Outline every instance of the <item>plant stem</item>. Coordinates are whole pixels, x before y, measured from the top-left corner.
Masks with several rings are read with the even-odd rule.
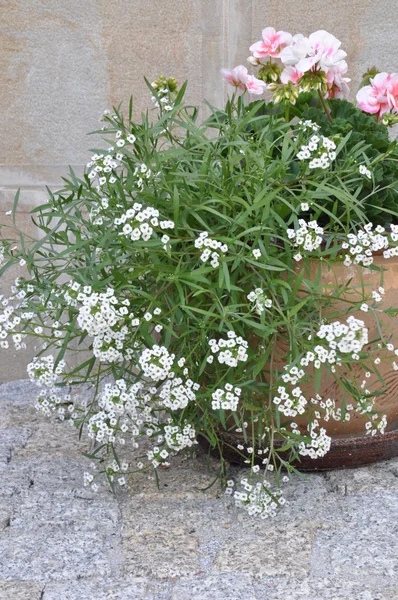
[[[290,106],[288,102],[285,102],[285,121],[288,122],[290,121],[290,116],[289,112]]]
[[[330,111],[320,90],[318,90],[318,94],[321,101],[323,107],[327,116],[327,117],[332,124],[333,121]]]

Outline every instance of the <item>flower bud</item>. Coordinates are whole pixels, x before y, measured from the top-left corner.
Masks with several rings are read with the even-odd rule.
[[[255,66],[259,66],[257,65],[261,64],[260,60],[252,56],[251,56],[247,58],[247,61],[250,65]]]

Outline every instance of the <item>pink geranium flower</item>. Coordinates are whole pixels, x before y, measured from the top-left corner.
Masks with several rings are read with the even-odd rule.
[[[292,82],[293,84],[297,84],[297,81],[304,75],[293,66],[286,66],[284,70],[282,72],[280,78],[282,83],[286,85],[288,82]]]
[[[292,66],[296,65],[300,60],[304,59],[311,50],[310,44],[308,39],[301,34],[296,34],[292,39],[292,44],[285,47],[280,54],[280,58],[285,66]]]
[[[246,88],[249,93],[255,95],[261,95],[265,91],[267,86],[264,81],[260,80],[253,75],[248,75],[247,81],[246,84]]]
[[[280,57],[283,63],[288,66],[295,66],[300,72],[305,73],[316,66],[325,71],[336,66],[342,60],[346,57],[347,53],[340,49],[341,43],[337,38],[324,30],[320,30],[313,33],[307,38],[299,34],[293,37],[293,44],[282,51]]]
[[[242,65],[240,65],[231,70],[227,69],[221,69],[221,72],[224,78],[227,82],[235,87],[244,91],[248,91],[250,94],[259,95],[263,93],[266,88],[266,84],[262,81],[258,79],[253,75],[249,74],[247,68]]]
[[[389,103],[391,109],[398,111],[398,74],[396,73],[392,73],[390,79],[387,95]]]
[[[281,52],[284,48],[292,43],[293,39],[291,34],[287,32],[281,31],[276,32],[276,30],[272,27],[267,27],[262,32],[262,40],[254,44],[249,48],[255,58],[263,58],[268,56],[275,57],[279,57]]]
[[[326,74],[328,90],[327,89],[326,97],[328,98],[347,99],[349,95],[350,91],[348,84],[351,80],[351,79],[343,76],[348,72],[348,66],[345,60],[341,60],[334,66],[329,68]]]
[[[370,85],[362,87],[358,92],[356,96],[356,99],[359,106],[363,111],[368,113],[382,115],[390,110],[394,107],[392,90],[395,89],[395,74],[391,75],[384,72],[382,73],[378,73],[374,78],[370,80]],[[393,76],[393,82],[391,80]]]
[[[221,71],[223,77],[229,84],[233,86],[241,89],[245,91],[246,89],[246,84],[248,76],[248,71],[246,67],[242,65],[239,65],[231,70],[223,68]]]

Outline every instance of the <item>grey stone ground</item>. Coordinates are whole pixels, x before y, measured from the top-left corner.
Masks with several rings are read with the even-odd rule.
[[[162,472],[160,491],[151,479],[141,478],[115,497],[105,487],[95,494],[82,487],[82,475],[87,460],[80,456],[75,433],[67,424],[48,420],[33,408],[35,389],[26,380],[0,385],[0,600],[302,600],[388,600],[398,598],[398,460],[354,470],[313,475],[289,481],[285,494],[291,503],[275,520],[265,522],[250,518],[234,509],[216,485],[203,492],[214,476],[206,470],[206,457],[175,460],[173,469]]]

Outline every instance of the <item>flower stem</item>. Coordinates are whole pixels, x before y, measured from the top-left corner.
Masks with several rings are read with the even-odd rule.
[[[332,124],[333,121],[330,111],[320,90],[318,90],[318,94],[328,119]]]
[[[285,102],[285,121],[288,122],[290,121],[290,116],[289,112],[290,106],[288,102]]]

